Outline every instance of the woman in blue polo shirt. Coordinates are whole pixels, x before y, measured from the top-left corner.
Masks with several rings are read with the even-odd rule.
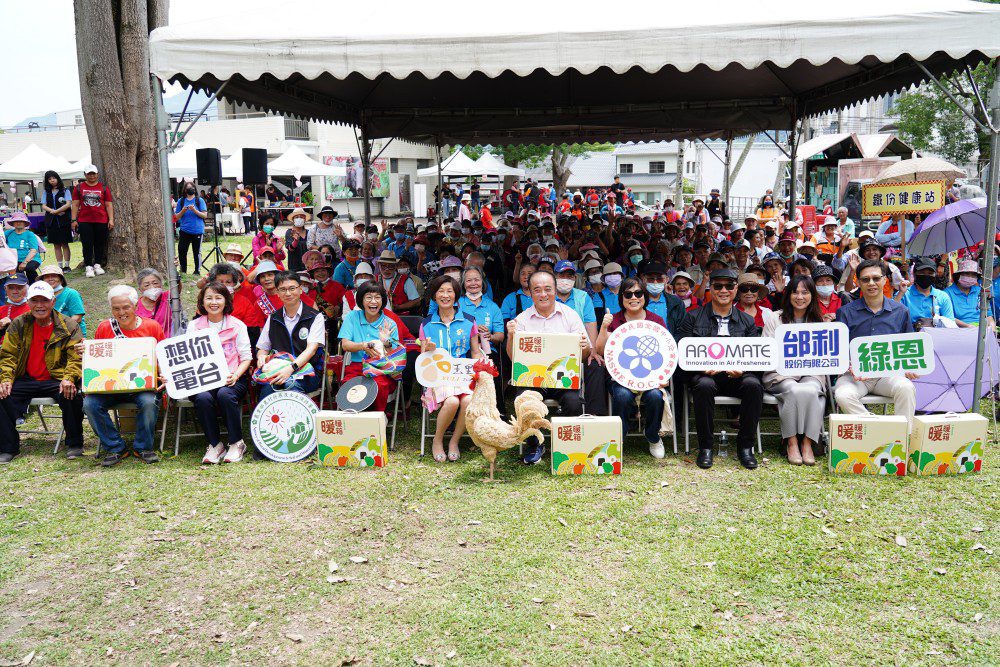
[[[429,352],[441,347],[454,358],[476,358],[481,357],[476,321],[465,315],[457,307],[460,290],[458,282],[449,276],[440,276],[432,280],[427,290],[428,297],[437,304],[437,313],[425,318],[420,328],[421,352]],[[465,413],[473,393],[468,385],[427,388],[423,392],[422,401],[429,413],[440,408],[431,450],[436,461],[441,462],[446,460],[444,449],[444,435],[451,422],[456,421],[448,446],[447,460],[456,461],[459,457],[459,441],[465,430]]]
[[[386,291],[379,281],[369,281],[359,287],[356,294],[357,308],[346,313],[339,331],[342,348],[345,354],[351,353],[352,363],[345,365],[343,382],[363,374],[363,359],[367,356],[378,358],[380,355],[376,341],[382,342],[382,350],[389,350],[399,345],[399,333],[395,322],[383,313],[388,299]],[[389,396],[396,387],[397,381],[381,374],[372,378],[378,386],[376,400],[370,408],[374,411],[385,411]]]
[[[200,247],[205,228],[204,222],[207,216],[207,206],[204,200],[198,196],[194,183],[185,183],[183,195],[177,202],[174,213],[174,221],[178,223],[178,257],[181,273],[187,273],[187,257],[188,247],[192,250],[194,262],[192,274],[197,275],[200,269]]]

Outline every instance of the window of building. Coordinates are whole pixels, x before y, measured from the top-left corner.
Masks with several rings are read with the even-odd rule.
[[[649,173],[654,174],[660,174],[665,173],[665,161],[649,161]]]
[[[399,171],[398,158],[390,158],[390,173],[396,174],[400,172]]]
[[[82,114],[77,114],[79,115],[75,115],[74,120],[75,125],[82,125],[83,123],[83,118]]]
[[[432,166],[432,161],[429,159],[423,159],[417,158],[417,169],[423,169]]]
[[[629,163],[619,163],[619,174],[633,174],[633,164]]]

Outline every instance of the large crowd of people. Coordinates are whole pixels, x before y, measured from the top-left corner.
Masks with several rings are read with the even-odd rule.
[[[455,357],[490,358],[503,373],[497,380],[499,408],[524,389],[509,387],[513,336],[520,331],[576,334],[581,340],[584,390],[544,389],[562,415],[615,415],[629,431],[639,413],[650,455],[665,456],[661,417],[691,401],[699,467],[713,466],[717,395],[739,398],[736,452],[743,467],[756,469],[755,442],[765,394],[776,397],[784,453],[791,464],[815,464],[829,398],[843,414],[867,413],[862,397],[872,393],[890,398],[898,415],[915,415],[914,375],[865,380],[851,372],[836,378],[731,371],[677,372],[662,389],[637,393],[611,380],[602,356],[610,333],[630,320],[647,320],[680,338],[727,336],[773,336],[779,324],[835,321],[845,323],[852,337],[903,333],[926,327],[978,327],[980,294],[985,280],[1000,288],[1000,268],[980,266],[978,246],[950,256],[903,259],[899,239],[913,234],[914,222],[894,215],[870,231],[843,208],[830,211],[813,234],[803,233],[803,221],[768,190],[755,212],[733,220],[717,191],[684,204],[669,200],[641,209],[618,177],[609,186],[559,194],[533,181],[506,188],[493,210],[481,200],[477,183],[467,192],[436,193],[438,211],[425,222],[410,218],[347,226],[329,205],[319,208],[316,220],[297,207],[284,222],[268,214],[253,222],[250,254],[237,242],[222,249],[224,260],[199,277],[197,302],[183,322],[173,321],[163,274],[152,268],[140,272],[135,287],[115,286],[107,293],[111,319],[90,323],[95,338],[163,337],[212,327],[221,335],[229,368],[226,386],[192,398],[206,438],[205,464],[238,462],[252,449],[241,424],[245,404],[275,391],[314,392],[334,365],[343,364],[343,382],[363,374],[363,361],[373,362],[402,346],[408,361],[403,373],[376,373],[377,397],[369,410],[392,411],[388,398],[400,387],[406,409],[419,405],[438,416],[431,447],[435,462],[458,460],[469,387],[414,390],[413,360],[419,352],[442,348]],[[100,439],[104,466],[118,465],[130,450],[108,411],[123,402],[138,410],[131,450],[145,463],[156,462],[152,436],[163,402],[156,390],[123,395],[80,395],[82,340],[88,334],[83,301],[67,281],[70,233],[77,231],[84,244],[84,278],[101,274],[114,217],[111,194],[90,167],[85,181],[69,191],[56,173],[46,174],[46,232],[58,263],[41,267],[41,247],[22,214],[11,215],[5,243],[19,254],[0,295],[0,464],[19,454],[18,424],[33,397],[53,398],[61,409],[69,457],[82,456],[84,415]],[[190,185],[173,208],[180,235],[179,269],[187,271],[187,249],[193,250],[193,273],[200,270],[199,248],[208,209]],[[292,362],[261,384],[250,377],[277,353]],[[545,444],[533,437],[525,444],[523,462],[535,464],[545,456]],[[1000,306],[995,300],[989,317],[992,325]]]

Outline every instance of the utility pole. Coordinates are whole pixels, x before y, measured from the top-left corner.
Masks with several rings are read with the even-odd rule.
[[[684,203],[683,194],[683,190],[685,159],[685,140],[680,139],[676,141],[678,145],[677,152],[675,193],[674,198],[675,207],[679,210],[683,210]]]

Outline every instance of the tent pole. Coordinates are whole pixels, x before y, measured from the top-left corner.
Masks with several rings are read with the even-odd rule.
[[[361,157],[363,169],[364,209],[365,221],[366,227],[372,224],[371,219],[370,173],[371,165],[371,142],[364,127],[361,128]]]
[[[994,247],[997,225],[997,213],[1000,166],[1000,76],[996,76],[989,101],[991,109],[993,125],[991,141],[991,155],[987,188],[987,221],[983,246],[984,274],[984,284],[980,294],[980,312],[976,364],[973,391],[972,411],[979,412],[979,400],[987,335],[993,335],[987,321],[989,299],[992,283],[992,267],[994,255]]]
[[[728,134],[726,143],[724,169],[723,192],[723,201],[727,207],[728,213],[730,186],[731,188],[731,161],[733,141],[732,133]]]
[[[438,199],[435,203],[436,215],[438,223],[443,222],[443,179],[441,161],[441,142],[439,136],[436,141],[436,151],[438,180],[438,191],[439,195]]]
[[[797,171],[797,155],[799,144],[799,122],[796,109],[792,113],[792,122],[791,143],[789,155],[790,161],[790,177],[788,213],[790,222],[794,223],[796,219],[796,210],[795,205],[796,201]]]
[[[171,149],[168,139],[169,119],[164,108],[161,83],[154,75],[150,79],[153,90],[157,128],[157,147],[160,170],[160,186],[164,226],[165,258],[168,287],[173,326],[179,326],[182,320],[181,287],[175,261],[174,229],[173,224],[169,178],[168,153]],[[164,332],[169,336],[174,332]]]

